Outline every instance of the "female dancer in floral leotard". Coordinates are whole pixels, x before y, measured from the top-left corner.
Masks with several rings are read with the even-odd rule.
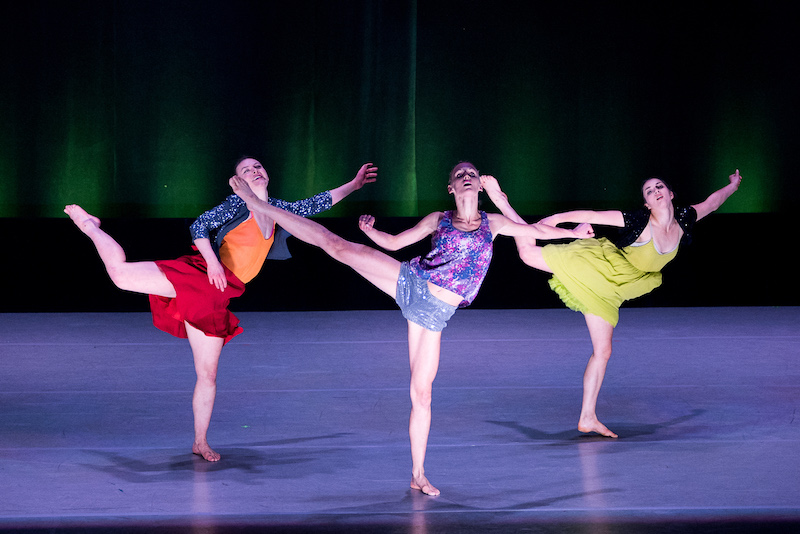
[[[409,357],[411,372],[410,394],[412,405],[409,426],[412,461],[411,487],[430,495],[438,495],[439,491],[425,477],[424,464],[431,419],[432,384],[438,369],[442,330],[457,308],[467,306],[476,295],[486,273],[492,253],[492,241],[498,234],[546,239],[590,237],[594,234],[590,225],[581,225],[572,231],[539,224],[518,224],[499,214],[488,214],[478,210],[478,197],[482,180],[473,164],[465,162],[457,165],[450,173],[448,190],[454,197],[456,210],[430,213],[409,230],[393,235],[374,229],[374,217],[365,214],[359,221],[360,227],[370,239],[387,250],[398,250],[433,234],[433,248],[428,255],[403,263],[371,247],[346,241],[313,221],[307,220],[269,205],[252,194],[244,180],[236,177],[231,179],[232,188],[247,204],[251,211],[263,214],[275,221],[301,240],[321,248],[335,259],[349,266],[377,287],[395,299],[408,322]]]

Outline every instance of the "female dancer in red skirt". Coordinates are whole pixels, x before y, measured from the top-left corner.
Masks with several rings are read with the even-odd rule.
[[[275,223],[267,216],[251,212],[238,196],[230,195],[224,202],[201,215],[192,225],[191,231],[196,253],[173,260],[136,262],[128,262],[121,246],[100,227],[100,220],[77,205],[68,205],[64,210],[78,227],[91,239],[113,283],[120,289],[148,294],[155,326],[177,337],[188,338],[193,355],[197,379],[192,400],[195,436],[192,451],[209,461],[218,461],[221,456],[208,445],[207,436],[216,393],[216,376],[220,354],[224,344],[242,331],[237,318],[227,309],[230,299],[242,295],[245,284],[258,274],[266,258],[277,249]],[[310,216],[324,211],[364,185],[376,180],[378,169],[370,163],[364,164],[352,180],[334,189],[297,202],[288,202],[268,197],[269,176],[259,161],[248,157],[237,162],[235,175],[246,181],[259,199],[301,216]]]

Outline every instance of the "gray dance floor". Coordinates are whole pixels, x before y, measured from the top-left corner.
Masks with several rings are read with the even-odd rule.
[[[213,465],[191,454],[192,422],[190,402],[194,376],[188,344],[153,329],[148,314],[2,314],[0,333],[0,530],[28,532],[385,532],[422,534],[444,532],[761,532],[800,528],[800,308],[624,308],[598,410],[601,420],[621,436],[617,440],[581,435],[576,429],[581,397],[581,376],[591,347],[581,315],[565,310],[459,310],[444,333],[441,365],[434,389],[434,418],[426,467],[430,479],[443,493],[431,498],[410,489],[408,370],[405,323],[397,311],[265,313],[240,313],[245,332],[223,350],[210,442],[224,457]]]

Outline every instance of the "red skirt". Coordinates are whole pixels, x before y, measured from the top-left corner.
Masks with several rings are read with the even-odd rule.
[[[224,268],[228,286],[222,292],[209,282],[207,274],[207,265],[201,254],[194,254],[175,259],[155,262],[175,288],[177,297],[171,298],[149,295],[150,304],[154,325],[161,330],[177,337],[188,338],[184,321],[203,332],[208,336],[224,338],[224,344],[243,331],[236,316],[228,310],[230,300],[243,294],[245,286],[227,267]]]

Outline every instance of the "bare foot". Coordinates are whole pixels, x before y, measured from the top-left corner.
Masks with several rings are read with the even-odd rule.
[[[100,219],[88,213],[81,207],[73,204],[65,207],[64,211],[72,220],[81,231],[85,233],[89,231],[100,227]]]
[[[431,484],[423,474],[422,476],[418,477],[412,477],[410,487],[413,489],[418,490],[427,495],[436,496],[440,495],[440,491]]]
[[[221,455],[210,448],[210,447],[207,443],[199,444],[194,442],[192,449],[193,454],[199,455],[209,462],[215,462],[220,460]]]
[[[619,436],[612,432],[595,417],[583,419],[579,420],[578,431],[586,433],[594,432],[607,437],[616,438]]]

